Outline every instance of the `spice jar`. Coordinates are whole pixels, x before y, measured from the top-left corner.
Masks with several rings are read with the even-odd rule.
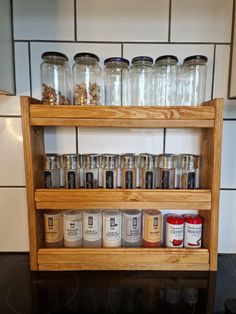
[[[102,247],[102,211],[97,209],[90,209],[88,210],[84,210],[83,215],[83,247]]]
[[[60,166],[61,156],[60,156],[56,154],[46,154],[46,156],[44,158],[44,174],[45,188],[51,189],[52,188],[59,188],[60,186]]]
[[[178,68],[177,64],[178,62],[178,58],[172,55],[163,55],[165,56],[158,57],[155,62],[154,71],[154,103],[158,105],[176,105],[177,82],[177,78]]]
[[[183,105],[200,105],[205,99],[206,82],[207,66],[207,61],[208,61],[207,57],[200,55],[194,55],[184,59],[183,69],[184,73],[183,72],[184,78],[184,85],[183,98],[184,96]]]
[[[175,155],[171,154],[161,154],[163,155],[159,155],[159,165],[160,179],[160,183],[159,188],[162,189],[174,189],[175,187],[175,169],[176,159]]]
[[[48,247],[63,247],[63,219],[62,212],[56,211],[50,211],[43,214],[44,220],[44,230],[45,246]]]
[[[82,213],[79,211],[75,210],[72,210],[64,212],[63,217],[64,240],[64,246],[67,247],[82,247]]]
[[[128,84],[129,62],[127,59],[118,57],[113,57],[105,60],[104,63],[105,66],[104,71],[104,100],[105,98],[104,104],[110,106],[119,106],[128,104]]]
[[[103,188],[110,189],[115,189],[117,186],[117,170],[119,163],[119,156],[114,154],[103,154],[101,157],[101,166],[103,171],[102,175],[103,179],[103,183],[102,184]]]
[[[153,96],[153,60],[151,57],[143,56],[139,56],[132,59],[132,64],[130,68],[129,79],[129,105],[143,106],[154,105]]]
[[[170,214],[166,216],[166,247],[181,248],[183,247],[184,231],[184,220],[183,216],[172,214]]]
[[[155,156],[150,154],[140,154],[139,157],[139,167],[141,182],[141,186],[139,186],[143,189],[152,189],[156,188],[155,163]]]
[[[67,56],[61,53],[52,51],[44,52],[41,57],[43,61],[40,66],[41,74],[41,84],[42,102],[46,104],[59,105],[66,105],[71,103],[71,72]]]
[[[199,188],[199,163],[200,157],[197,155],[186,154],[182,154],[177,156],[178,159],[177,164],[179,175],[179,188],[182,189],[192,189]]]
[[[80,187],[79,169],[80,167],[80,158],[78,155],[74,154],[65,154],[67,155],[63,155],[64,169],[64,187],[70,189],[75,189]]]
[[[73,90],[74,104],[77,105],[101,105],[101,86],[102,74],[101,69],[99,65],[99,59],[97,55],[90,53],[82,52],[84,53],[77,53],[74,57],[75,62],[73,66],[73,84],[74,92]]]
[[[141,243],[141,223],[142,213],[140,210],[132,209],[130,210],[124,210],[123,213],[122,235],[122,245],[125,247],[140,247]]]
[[[83,155],[83,159],[84,177],[84,187],[88,189],[98,188],[99,173],[100,161],[100,155],[96,154],[86,154],[88,155]]]
[[[122,218],[121,211],[109,210],[104,210],[103,213],[103,247],[120,247],[121,245],[121,228]]]
[[[134,154],[123,154],[125,155],[121,155],[121,188],[126,189],[135,189],[136,187],[136,176],[137,160],[137,156]]]
[[[193,248],[191,249],[197,248],[201,248],[202,228],[202,220],[201,216],[192,214],[190,214],[184,216],[184,247],[187,248]]]
[[[161,231],[162,219],[161,212],[158,210],[145,209],[147,210],[143,210],[143,246],[146,247],[160,247],[161,243]]]

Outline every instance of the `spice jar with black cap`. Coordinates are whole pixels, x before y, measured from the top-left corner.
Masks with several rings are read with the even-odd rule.
[[[55,105],[67,105],[71,103],[71,70],[69,65],[67,56],[63,53],[52,51],[47,51],[42,54],[41,57],[43,61],[40,66],[41,74],[41,86],[42,102],[46,104]]]

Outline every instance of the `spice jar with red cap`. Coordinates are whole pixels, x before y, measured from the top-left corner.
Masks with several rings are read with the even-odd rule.
[[[203,221],[201,216],[200,215],[190,214],[184,216],[184,247],[187,248],[201,248],[202,228]]]
[[[166,247],[182,248],[183,247],[184,233],[184,220],[183,216],[174,214],[170,214],[166,216]]]

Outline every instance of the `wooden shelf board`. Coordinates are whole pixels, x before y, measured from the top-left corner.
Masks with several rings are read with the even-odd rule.
[[[144,248],[100,248],[96,249],[78,248],[69,248],[48,249],[44,248],[38,250],[38,258],[39,270],[190,270],[209,271],[209,253],[207,249],[178,249],[158,248],[154,249]]]
[[[79,189],[75,190],[61,189],[37,189],[35,193],[36,209],[68,209],[99,208],[130,209],[134,208],[145,209],[151,208],[152,209],[188,209],[211,210],[211,194],[210,190],[149,190],[137,189],[133,190],[115,189],[108,190],[102,189]]]

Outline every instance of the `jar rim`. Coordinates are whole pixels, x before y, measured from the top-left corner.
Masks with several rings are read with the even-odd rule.
[[[187,56],[184,60],[184,64],[185,63],[189,61],[197,60],[202,61],[205,63],[207,63],[208,59],[206,56],[202,55],[193,55],[188,57]]]
[[[178,58],[176,56],[172,55],[163,55],[161,56],[156,58],[155,63],[159,62],[160,61],[166,60],[171,61],[176,61],[176,63],[178,62]]]
[[[132,59],[131,63],[133,64],[133,63],[141,61],[145,61],[149,62],[153,64],[153,58],[152,58],[148,56],[139,56],[132,58]]]
[[[44,52],[41,56],[42,59],[44,59],[48,57],[55,57],[56,60],[57,57],[62,58],[66,61],[68,61],[69,60],[67,56],[64,54],[59,52],[53,51],[46,51],[48,52]]]
[[[128,62],[130,61],[126,59],[121,57],[111,57],[106,59],[105,58],[104,65],[110,62],[122,62],[127,64],[128,66],[130,62]]]
[[[75,54],[74,58],[74,62],[75,61],[80,58],[85,57],[89,57],[95,59],[99,62],[100,61],[99,57],[95,54],[87,52],[83,52]]]

